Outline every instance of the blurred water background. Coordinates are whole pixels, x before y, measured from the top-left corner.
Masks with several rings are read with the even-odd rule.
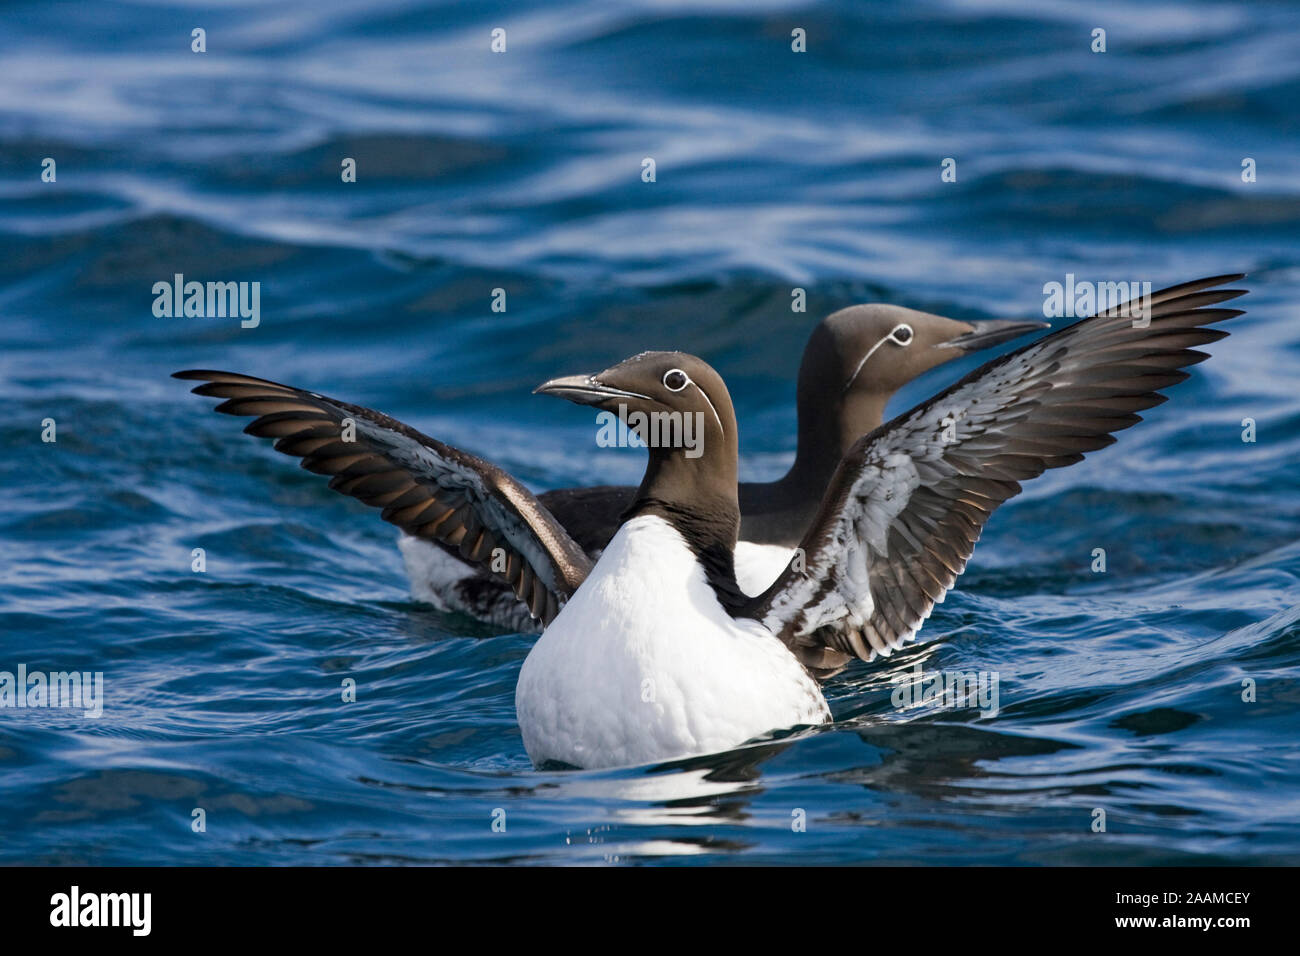
[[[0,669],[104,671],[107,700],[99,720],[60,710],[0,710],[0,862],[226,864],[513,862],[1300,863],[1300,477],[1300,122],[1300,10],[1291,2],[841,2],[326,3],[5,3],[0,17]],[[744,477],[775,477],[793,455],[793,372],[810,327],[829,310],[878,299],[963,318],[1041,316],[1044,283],[1077,278],[1176,281],[1248,271],[1248,312],[1164,407],[1085,463],[1040,478],[994,517],[959,588],[928,622],[925,643],[883,664],[853,666],[828,685],[837,725],[809,736],[659,767],[567,773],[532,770],[514,720],[514,683],[532,637],[502,634],[411,602],[391,528],[211,410],[167,374],[185,367],[230,368],[297,384],[379,409],[502,465],[535,488],[638,479],[643,452],[597,448],[591,414],[529,392],[546,377],[600,368],[646,347],[696,351],[726,376],[741,419]],[[179,272],[188,279],[260,282],[261,322],[154,316],[152,285]],[[892,678],[916,667],[1000,674],[999,714],[891,705]],[[977,363],[933,371],[897,399],[900,412]],[[806,289],[807,313],[791,312],[792,288]],[[358,683],[356,703],[339,701],[345,677]],[[192,29],[206,30],[206,53],[191,52]],[[807,53],[792,53],[792,30],[806,30]],[[356,159],[357,182],[341,182],[343,159]],[[496,27],[506,29],[506,53],[489,50]],[[642,182],[643,158],[656,159],[656,183]]]

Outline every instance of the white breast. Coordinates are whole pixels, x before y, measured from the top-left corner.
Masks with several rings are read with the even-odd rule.
[[[621,527],[593,571],[534,646],[521,669],[515,704],[526,750],[535,763],[554,760],[581,767],[621,766],[729,749],[772,730],[829,720],[829,711],[820,690],[782,643],[755,622],[733,620],[720,605],[698,562],[675,529],[657,516],[640,516]]]
[[[751,596],[757,596],[767,589],[780,575],[789,563],[794,553],[794,549],[777,545],[757,544],[740,540],[735,549],[735,572],[738,584],[744,593]]]
[[[410,582],[412,596],[443,611],[464,613],[513,631],[528,632],[536,629],[536,622],[531,621],[524,606],[503,583],[491,588],[496,579],[476,580],[474,567],[427,541],[401,533],[398,542]],[[751,596],[757,596],[767,589],[784,571],[795,551],[787,547],[739,541],[735,550],[735,574],[741,590]]]

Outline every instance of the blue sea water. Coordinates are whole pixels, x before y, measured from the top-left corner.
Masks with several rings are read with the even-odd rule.
[[[548,863],[659,862],[1013,864],[1300,863],[1300,395],[1300,8],[1281,1],[1071,4],[983,0],[865,3],[719,2],[329,3],[7,3],[0,14],[0,669],[103,671],[104,712],[0,709],[0,862],[138,864]],[[1163,407],[1082,464],[1043,476],[994,516],[959,587],[928,621],[924,643],[886,662],[851,667],[826,688],[837,722],[821,732],[658,767],[539,773],[527,761],[513,714],[514,683],[533,638],[502,634],[411,601],[391,529],[167,377],[181,367],[229,368],[289,382],[370,406],[498,463],[535,488],[637,479],[643,452],[598,448],[588,412],[529,392],[553,375],[595,370],[647,347],[699,352],[727,377],[742,425],[742,475],[775,477],[793,454],[792,378],[810,326],[834,308],[879,299],[963,318],[1041,315],[1044,283],[1078,278],[1173,282],[1248,271],[1247,312]],[[179,272],[188,279],[260,282],[262,322],[154,316],[152,285]],[[892,706],[893,677],[915,668],[999,673],[1000,712]],[[899,412],[977,364],[973,359],[925,375],[894,402]],[[792,288],[806,289],[808,312],[791,312]],[[340,181],[343,158],[356,159],[357,182]],[[489,51],[495,27],[506,29],[506,53]],[[807,53],[791,52],[793,29],[806,30]],[[943,159],[956,159],[957,182],[941,182]]]

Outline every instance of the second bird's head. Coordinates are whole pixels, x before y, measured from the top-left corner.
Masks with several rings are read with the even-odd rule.
[[[860,390],[892,392],[926,371],[960,356],[999,345],[1029,332],[1047,328],[1048,322],[1013,320],[956,320],[899,306],[883,304],[863,304],[842,309],[827,317],[814,331],[804,358],[817,360],[817,371],[839,385],[841,392],[849,393]]]
[[[881,423],[886,402],[899,388],[929,370],[957,358],[1001,344],[1032,331],[1048,327],[1046,322],[1017,320],[956,320],[899,306],[884,304],[863,304],[839,310],[822,321],[813,332],[804,351],[798,385],[801,427],[830,429],[839,433],[840,452]]]

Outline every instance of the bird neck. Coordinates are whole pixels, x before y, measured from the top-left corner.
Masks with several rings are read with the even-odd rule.
[[[621,524],[639,516],[652,515],[667,521],[682,537],[701,565],[723,608],[734,609],[746,600],[735,579],[734,554],[740,523],[740,513],[737,499],[736,456],[733,448],[729,457],[707,454],[695,459],[687,459],[681,451],[651,448],[646,473],[633,501],[620,520]]]
[[[859,390],[844,394],[833,394],[836,389],[820,386],[806,388],[801,380],[798,398],[798,435],[795,459],[783,481],[789,485],[815,489],[819,496],[826,486],[843,456],[860,437],[880,427],[889,396],[876,392]]]

